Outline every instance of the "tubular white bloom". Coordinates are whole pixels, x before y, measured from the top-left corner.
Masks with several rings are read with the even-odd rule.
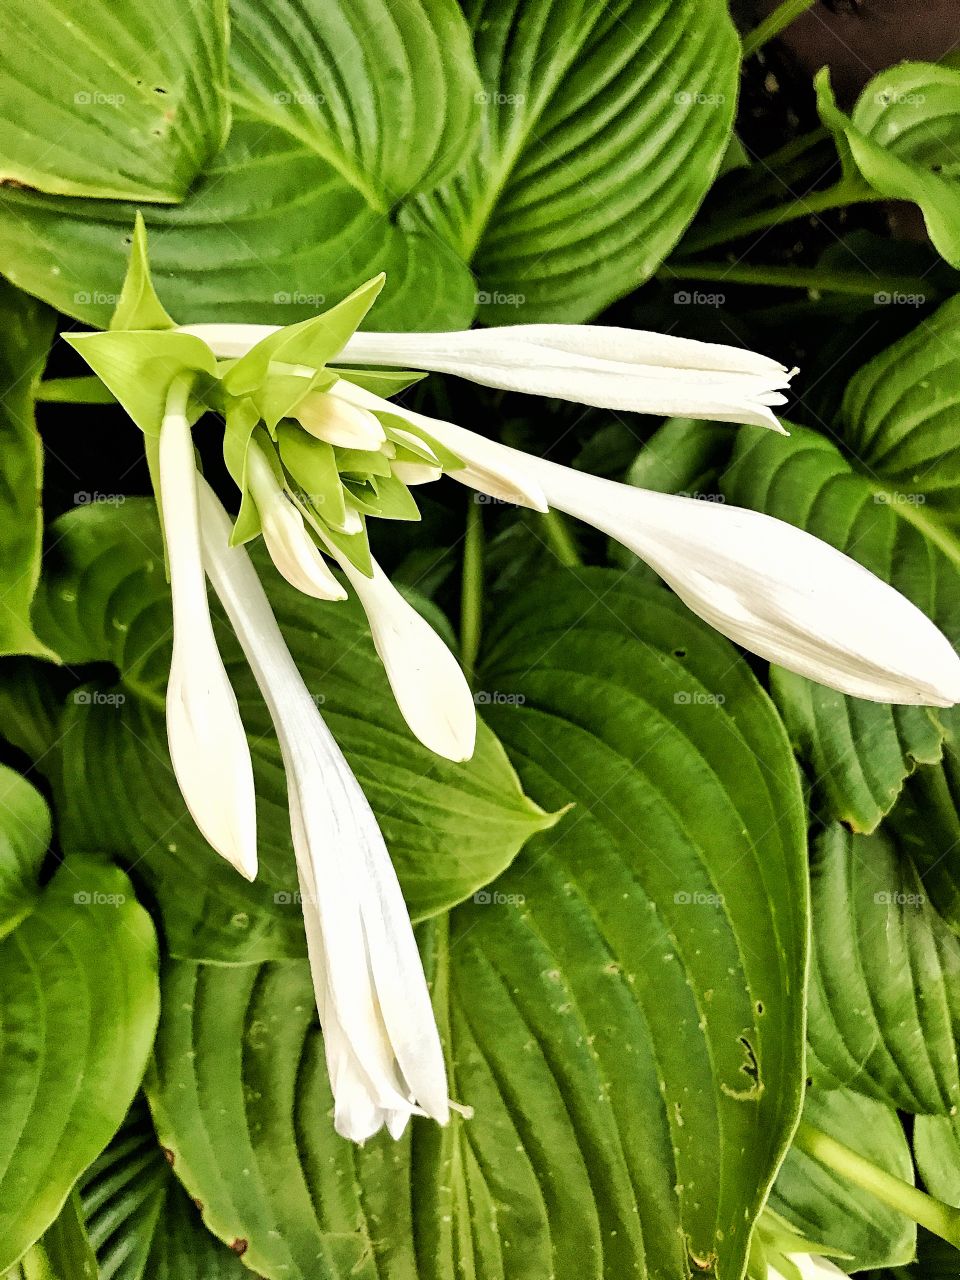
[[[303,518],[287,497],[271,466],[256,442],[250,442],[247,455],[247,479],[260,517],[264,542],[277,569],[290,584],[303,593],[322,600],[339,601],[347,598],[347,593],[335,577],[307,531]]]
[[[786,402],[782,393],[792,374],[780,363],[744,349],[624,328],[582,325],[534,324],[446,333],[354,333],[336,359],[341,363],[422,369],[451,374],[497,388],[558,398],[606,408],[752,424],[782,431],[771,409]],[[270,326],[205,324],[184,327],[201,338],[221,357],[240,356],[273,330]]]
[[[206,569],[241,643],[265,699],[278,734],[287,779],[292,834],[300,882],[310,960],[335,1106],[335,1127],[340,1135],[360,1143],[384,1126],[399,1138],[411,1114],[425,1114],[446,1124],[450,1108],[443,1055],[423,968],[396,875],[371,808],[311,697],[289,653],[257,575],[243,547],[229,547],[230,520],[208,486],[201,480],[201,523]]]
[[[236,699],[217,647],[210,616],[201,554],[196,469],[191,431],[186,414],[189,385],[181,381],[172,387],[161,429],[159,447],[160,494],[170,572],[174,640],[166,700],[167,735],[173,769],[189,812],[207,841],[245,877],[253,881],[257,872],[255,791],[251,759]]]
[[[338,396],[325,392],[313,392],[300,403],[295,412],[295,416],[308,433],[332,445],[361,450],[378,450],[387,438],[384,430],[374,414]]]
[[[826,1258],[815,1255],[800,1253],[786,1255],[788,1261],[794,1265],[799,1271],[804,1280],[833,1280],[837,1277],[845,1277],[847,1274]],[[767,1280],[785,1280],[783,1274],[775,1267],[769,1265],[767,1273]]]
[[[400,710],[413,734],[434,753],[456,762],[468,760],[474,752],[476,732],[476,709],[471,691],[457,660],[439,635],[402,595],[374,560],[372,579],[365,576],[329,543],[330,553],[336,557],[367,614],[375,646]]]

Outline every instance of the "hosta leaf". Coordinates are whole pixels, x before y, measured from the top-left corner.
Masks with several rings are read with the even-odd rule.
[[[137,1100],[114,1139],[81,1179],[81,1198],[89,1236],[96,1250],[101,1280],[242,1280],[250,1275],[237,1257],[204,1229],[197,1209],[177,1181],[158,1142],[144,1101]]]
[[[88,1166],[118,1127],[138,1087],[153,1038],[157,1015],[156,941],[150,918],[134,899],[130,882],[120,870],[90,856],[69,858],[49,884],[35,910],[0,943],[0,1072],[4,1085],[4,1106],[0,1115],[0,1272],[11,1266],[56,1218],[76,1178]]]
[[[150,201],[182,200],[194,178],[224,142],[230,122],[225,95],[227,44],[227,0],[216,0],[184,9],[174,0],[159,0],[149,5],[118,5],[106,0],[87,0],[66,23],[54,4],[7,0],[4,13],[5,37],[0,53],[0,179],[42,191],[92,197],[118,197]]]
[[[887,819],[887,829],[894,835],[900,849],[914,860],[921,874],[925,891],[944,920],[954,932],[960,934],[960,747],[954,738],[948,738],[944,745],[944,754],[940,765],[919,769],[908,781],[899,802]]]
[[[467,5],[483,81],[482,128],[477,144],[451,182],[419,203],[431,221],[473,263],[479,284],[480,319],[485,323],[586,319],[649,277],[683,233],[719,169],[728,144],[736,99],[737,43],[725,6],[716,0],[620,0],[600,7],[583,0],[470,0]]]
[[[633,1276],[678,1280],[700,1272],[740,1280],[750,1228],[792,1131],[800,1105],[806,917],[802,803],[788,741],[766,697],[733,649],[660,588],[641,589],[606,571],[556,575],[530,589],[502,621],[483,673],[491,712],[531,791],[552,808],[571,800],[577,805],[556,827],[531,841],[507,872],[444,920],[430,923],[423,939],[438,1018],[450,1052],[452,1096],[475,1107],[473,1120],[454,1119],[446,1130],[414,1119],[412,1141],[378,1137],[359,1149],[335,1137],[312,989],[305,962],[236,968],[171,961],[165,969],[163,1016],[148,1092],[158,1129],[190,1194],[203,1202],[207,1224],[227,1242],[246,1241],[245,1262],[270,1279],[595,1280]]]
[[[843,1085],[895,1108],[915,1113],[950,1114],[960,1103],[960,1078],[955,1045],[960,1033],[960,943],[930,903],[912,859],[898,850],[884,828],[870,836],[853,835],[835,823],[816,842],[812,874],[814,934],[810,984],[809,1033],[811,1060],[808,1066],[815,1083],[829,1087]]]
[[[808,1239],[849,1256],[835,1261],[850,1271],[910,1263],[916,1251],[916,1225],[908,1216],[886,1205],[870,1192],[861,1190],[797,1147],[791,1149],[778,1175],[769,1206]],[[809,1089],[804,1102],[803,1120],[867,1158],[871,1163],[906,1182],[914,1183],[913,1164],[903,1128],[894,1110],[852,1091]]]
[[[209,848],[187,814],[169,764],[162,705],[169,667],[170,605],[153,503],[131,499],[118,508],[88,507],[71,512],[56,523],[50,564],[37,605],[38,625],[72,664],[113,661],[121,675],[116,685],[104,680],[69,693],[59,726],[60,746],[42,760],[57,793],[61,843],[68,849],[101,847],[130,862],[157,897],[169,944],[175,952],[199,958],[256,960],[304,953],[301,915],[290,842],[285,780],[268,713],[230,628],[222,624],[218,637],[252,743],[259,800],[260,875],[249,885]],[[468,896],[507,865],[527,837],[554,820],[525,797],[496,737],[481,724],[474,758],[461,766],[439,759],[414,740],[398,712],[358,604],[322,604],[287,587],[261,553],[258,562],[294,657],[376,810],[413,914],[422,919]]]
[[[34,392],[44,367],[54,328],[54,314],[0,279],[0,653],[45,655],[47,651],[35,635],[30,622],[30,605],[39,575],[43,523],[41,507],[42,447],[34,418]]]
[[[817,77],[818,111],[838,142],[845,174],[861,177],[881,197],[915,202],[922,211],[931,240],[943,257],[954,266],[960,266],[960,162],[955,158],[960,141],[960,69],[923,62],[904,62],[881,72],[866,84],[849,118],[836,107],[826,68]]]
[[[33,785],[12,769],[0,765],[0,939],[6,934],[28,913],[38,899],[40,870],[50,844],[51,822],[49,811],[43,798]]]
[[[960,547],[949,497],[960,482],[960,449],[956,442],[956,406],[960,400],[960,301],[944,306],[929,323],[867,364],[850,383],[836,431],[844,450],[815,432],[794,427],[789,441],[762,433],[742,433],[721,486],[728,500],[772,514],[804,528],[845,551],[912,599],[951,637],[960,631]],[[921,707],[895,707],[849,698],[775,667],[771,678],[774,695],[828,813],[861,832],[872,832],[897,799],[906,777],[919,765],[934,764],[941,758],[944,715]]]
[[[86,1233],[76,1192],[72,1191],[56,1220],[47,1229],[42,1238],[28,1250],[15,1270],[5,1274],[13,1280],[100,1280],[96,1259]]]

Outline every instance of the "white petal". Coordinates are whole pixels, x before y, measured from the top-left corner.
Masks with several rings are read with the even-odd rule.
[[[409,461],[401,461],[392,463],[392,474],[408,486],[414,486],[426,483],[431,483],[441,478],[443,471],[441,466]]]
[[[804,1280],[833,1280],[837,1277],[845,1277],[846,1273],[828,1259],[820,1256],[800,1253],[788,1254],[788,1259],[799,1269]]]
[[[373,561],[373,578],[366,577],[344,557],[338,558],[369,619],[372,637],[398,705],[412,733],[431,751],[453,761],[465,761],[473,755],[476,732],[476,708],[470,688],[456,658],[429,624],[398,591],[377,563]],[[339,554],[331,545],[332,554]]]
[[[168,412],[162,425],[159,448],[160,492],[170,569],[174,633],[173,651],[166,700],[167,734],[174,774],[192,817],[207,841],[245,877],[254,880],[257,870],[255,791],[251,760],[237,702],[217,647],[210,618],[200,547],[194,451],[189,425],[183,412]]]
[[[310,956],[340,1132],[360,1142],[385,1123],[395,1130],[398,1117],[421,1111],[444,1123],[449,1116],[443,1055],[421,962],[397,878],[371,808],[323,720],[288,651],[253,566],[242,547],[229,548],[230,521],[207,486],[201,489],[205,559],[211,580],[228,613],[267,702],[277,730],[287,774],[293,838],[298,864]]]
[[[264,542],[277,569],[290,584],[303,593],[321,600],[336,601],[346,599],[348,594],[332,572],[310,536],[300,513],[287,498],[269,463],[256,443],[251,443],[247,457],[247,479],[260,516]]]
[[[378,450],[387,438],[384,429],[374,414],[337,394],[325,392],[313,392],[296,409],[296,417],[310,434],[335,446],[364,450]]]
[[[781,666],[853,696],[884,702],[949,706],[960,700],[960,660],[945,636],[916,606],[857,562],[809,533],[769,516],[741,508],[641,490],[533,459],[532,466],[554,507],[587,521],[624,544],[655,569],[694,612],[742,646]]]

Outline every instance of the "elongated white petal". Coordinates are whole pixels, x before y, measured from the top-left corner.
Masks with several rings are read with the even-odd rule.
[[[247,458],[247,477],[260,517],[264,542],[277,569],[290,584],[303,593],[318,599],[333,601],[346,599],[347,593],[332,572],[310,536],[300,513],[287,498],[269,463],[256,443],[250,443]]]
[[[683,416],[758,425],[782,432],[772,409],[786,402],[783,393],[792,375],[782,364],[762,355],[734,347],[625,328],[583,325],[535,324],[447,333],[355,333],[338,357],[338,362],[422,369],[457,375],[491,387],[564,399],[595,406],[669,416]],[[261,326],[197,325],[186,330],[205,339],[218,355],[239,355],[269,330]]]
[[[423,969],[397,878],[371,808],[311,697],[284,642],[258,578],[243,547],[229,547],[230,521],[207,486],[201,492],[206,569],[235,629],[267,703],[277,731],[287,776],[292,828],[311,964],[335,1104],[335,1123],[339,1133],[360,1142],[385,1124],[397,1137],[411,1114],[423,1113],[445,1124],[449,1116],[445,1065]]]
[[[392,474],[406,485],[411,486],[434,482],[442,477],[443,471],[441,466],[410,461],[401,461],[392,463]]]
[[[846,555],[812,535],[776,518],[745,509],[646,491],[576,471],[489,441],[485,444],[503,452],[511,465],[524,468],[532,481],[539,484],[551,506],[587,522],[624,544],[655,569],[693,611],[733,640],[770,661],[847,694],[880,702],[948,706],[960,702],[960,658],[942,632],[908,599]],[[436,421],[431,431],[442,444],[462,454],[464,429]]]
[[[315,392],[301,402],[295,413],[302,426],[313,436],[335,446],[364,450],[378,450],[387,438],[383,428],[373,413],[338,395],[325,392]]]
[[[373,639],[401,713],[415,736],[433,752],[453,761],[465,761],[473,755],[476,735],[476,708],[470,688],[454,655],[429,624],[401,594],[374,560],[372,579],[365,576],[331,545],[331,553],[337,556],[368,617]]]
[[[372,409],[387,410],[434,436],[454,452],[465,465],[462,469],[452,473],[458,480],[476,490],[503,501],[545,512],[549,508],[542,488],[525,464],[526,456],[518,451],[508,450],[496,443],[453,424],[426,416],[384,400],[365,389],[343,381],[337,384],[337,393],[359,405]]]
[[[217,647],[210,618],[201,554],[197,499],[197,475],[191,434],[183,403],[169,406],[162,425],[159,448],[160,492],[170,570],[174,635],[172,659],[166,698],[167,735],[173,768],[187,807],[205,839],[247,879],[255,879],[257,868],[255,793],[251,758],[236,699]]]

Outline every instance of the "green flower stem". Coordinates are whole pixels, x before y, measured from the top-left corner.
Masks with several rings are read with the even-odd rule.
[[[557,560],[566,567],[582,567],[583,563],[574,538],[564,518],[560,512],[552,509],[540,515],[547,543]]]
[[[812,7],[816,0],[784,0],[781,4],[759,25],[743,37],[743,58],[747,59],[779,34],[806,11]]]
[[[802,1120],[794,1138],[794,1145],[853,1184],[871,1193],[883,1203],[902,1213],[955,1247],[960,1248],[960,1210],[946,1204],[880,1168],[862,1156],[803,1120]]]
[[[35,396],[37,401],[46,402],[88,404],[117,404],[116,398],[96,376],[81,376],[44,380],[37,385]]]
[[[842,179],[834,185],[822,191],[817,191],[767,210],[704,228],[698,233],[687,237],[681,244],[683,258],[695,253],[740,239],[755,232],[772,228],[800,218],[853,204],[879,200],[884,198],[866,185],[865,181],[857,177]]]
[[[921,277],[877,277],[867,273],[823,270],[817,267],[757,265],[742,263],[668,261],[657,274],[658,280],[692,280],[777,287],[794,287],[822,293],[836,293],[870,297],[879,293],[923,294],[930,297],[934,292],[929,280]]]
[[[484,590],[483,558],[484,536],[481,505],[476,499],[477,495],[471,493],[467,509],[462,572],[460,638],[460,661],[468,682],[472,684],[481,637],[482,623],[482,606]]]

